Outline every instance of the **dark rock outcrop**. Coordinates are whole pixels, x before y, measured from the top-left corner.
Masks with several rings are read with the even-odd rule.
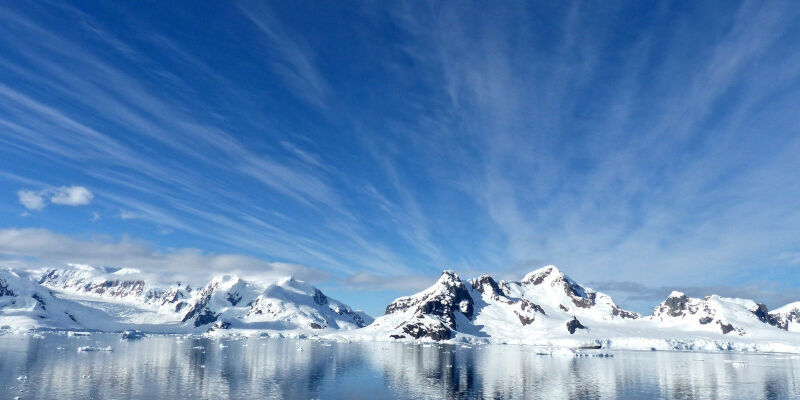
[[[566,323],[566,327],[568,331],[570,334],[574,334],[577,329],[586,329],[586,327],[580,323],[578,319],[576,317],[572,317],[574,318]]]

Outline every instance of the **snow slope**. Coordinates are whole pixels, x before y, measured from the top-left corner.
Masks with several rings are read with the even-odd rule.
[[[770,315],[774,320],[776,325],[786,330],[793,332],[800,332],[800,301],[785,305],[771,312]]]
[[[364,329],[331,334],[331,338],[364,340],[439,341],[511,343],[577,348],[586,347],[620,348],[650,350],[654,349],[772,351],[800,352],[800,334],[782,329],[779,316],[767,312],[766,307],[749,300],[724,298],[715,295],[700,299],[689,298],[677,291],[656,308],[650,317],[620,309],[609,296],[581,286],[553,266],[548,266],[529,273],[518,282],[496,281],[488,275],[464,282],[453,271],[445,271],[433,286],[417,294],[397,299],[387,307],[386,314]]]
[[[178,283],[163,289],[136,278],[138,271],[91,267],[83,265],[71,265],[70,268],[45,270],[37,274],[3,269],[4,294],[0,299],[0,325],[15,330],[26,330],[42,328],[117,331],[132,329],[156,333],[190,333],[235,332],[250,334],[277,333],[293,336],[363,327],[373,321],[365,314],[353,311],[347,305],[330,298],[312,286],[292,278],[286,278],[276,282],[249,282],[234,276],[221,276],[215,278],[198,290]],[[47,310],[42,310],[42,301],[48,306]]]
[[[565,348],[594,348],[656,350],[718,350],[800,352],[800,302],[792,303],[771,312],[763,305],[750,300],[710,296],[696,299],[674,291],[647,316],[621,309],[610,296],[582,286],[551,265],[526,274],[520,281],[498,281],[487,275],[465,281],[452,271],[445,271],[432,286],[414,295],[398,298],[387,306],[385,315],[373,320],[366,315],[328,297],[317,288],[292,278],[269,282],[255,282],[228,275],[220,276],[195,289],[178,283],[162,288],[140,279],[137,271],[73,265],[69,268],[32,273],[7,269],[0,271],[0,328],[17,331],[49,329],[119,331],[130,329],[156,333],[261,334],[292,336],[317,336],[334,340],[479,342],[524,344]]]
[[[52,292],[38,284],[35,277],[24,271],[17,271],[10,269],[0,269],[0,329],[14,331],[26,331],[40,329],[79,329],[83,327],[82,322],[90,322],[103,319],[103,313],[96,310],[68,300],[60,299],[54,296]],[[114,329],[120,328],[111,322],[108,327]]]

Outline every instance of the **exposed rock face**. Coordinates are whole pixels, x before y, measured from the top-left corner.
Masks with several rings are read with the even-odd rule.
[[[388,305],[386,309],[386,314],[391,314],[411,312],[411,319],[402,324],[402,330],[412,337],[417,338],[428,337],[434,340],[450,339],[451,330],[457,330],[456,313],[461,314],[467,319],[472,319],[474,310],[474,301],[466,286],[454,272],[445,270],[435,285],[420,294],[398,299]]]
[[[12,297],[16,294],[10,289],[8,284],[4,279],[0,278],[0,296],[8,296]]]
[[[795,302],[779,308],[768,314],[769,323],[783,330],[789,330],[790,325],[796,326],[796,330],[800,330],[800,302]]]
[[[191,288],[177,284],[165,290],[157,288],[149,288],[146,282],[140,279],[121,279],[128,275],[117,275],[124,270],[108,268],[98,268],[86,266],[79,266],[79,268],[53,269],[49,270],[39,278],[39,284],[52,289],[121,300],[141,302],[145,304],[160,305],[175,304],[174,308],[180,309],[186,306],[177,304],[185,300],[191,295]]]
[[[458,333],[480,336],[490,336],[495,324],[505,332],[515,329],[515,325],[534,334],[537,329],[549,330],[566,324],[569,330],[583,329],[584,325],[573,317],[587,315],[605,320],[620,319],[636,319],[640,315],[620,309],[607,295],[584,288],[564,275],[554,267],[549,266],[530,273],[518,282],[497,281],[490,276],[485,275],[469,280],[465,285],[453,271],[444,271],[438,281],[431,287],[415,295],[399,298],[387,306],[385,315],[377,320],[372,328],[384,330],[384,334],[390,337],[398,336],[439,340],[443,338],[452,338]]]
[[[69,328],[77,327],[77,320],[68,310],[73,309],[86,308],[70,301],[58,300],[54,297],[51,292],[37,283],[37,279],[24,271],[16,271],[9,269],[0,269],[0,318],[8,314],[15,322],[14,326],[6,325],[0,321],[0,326],[13,329],[20,328],[20,325],[24,325],[28,328],[44,327]]]
[[[192,321],[196,328],[222,319],[237,328],[249,324],[265,323],[272,326],[291,324],[316,330],[328,328],[339,329],[351,325],[355,328],[366,326],[367,322],[358,314],[345,305],[328,297],[318,289],[292,278],[288,278],[264,288],[242,280],[237,277],[224,276],[216,278],[207,284],[194,298],[191,306],[184,317],[183,322]]]
[[[155,331],[182,333],[234,329],[251,329],[283,331],[354,329],[366,326],[373,319],[366,314],[354,311],[344,304],[327,296],[320,290],[304,282],[289,278],[265,283],[244,281],[235,276],[216,277],[197,290],[178,284],[163,290],[131,277],[142,274],[137,270],[102,268],[80,265],[70,269],[50,270],[43,273],[36,272],[28,279],[13,278],[31,291],[20,298],[16,285],[9,285],[0,269],[0,319],[4,319],[4,314],[15,315],[17,306],[25,306],[24,313],[35,319],[49,319],[54,310],[59,311],[59,304],[69,303],[79,314],[62,313],[58,327],[73,327],[79,318],[91,328],[112,326],[135,330],[139,324]],[[109,319],[106,307],[97,309],[64,299],[53,300],[50,290],[71,295],[91,297],[91,305],[100,301],[113,303],[112,310],[125,310],[118,319]],[[31,323],[31,327],[46,325]]]
[[[419,339],[425,337],[438,341],[450,339],[452,333],[450,329],[440,322],[426,324],[422,322],[411,322],[413,323],[408,323],[403,326],[403,332],[416,339]]]
[[[501,289],[497,283],[490,275],[484,275],[476,279],[471,280],[470,283],[475,289],[482,293],[487,293],[494,296],[505,296],[505,293]]]
[[[577,329],[586,329],[586,327],[581,324],[577,318],[573,317],[573,319],[567,322],[566,326],[567,330],[570,334],[574,334]]]
[[[216,289],[220,286],[220,281],[211,281],[202,290],[194,303],[184,316],[181,322],[186,322],[194,318],[194,326],[197,327],[214,322],[217,320],[218,315],[211,310],[207,308],[209,302]],[[229,292],[227,295],[228,299],[232,298]]]
[[[750,300],[742,299],[726,298],[715,295],[699,298],[691,298],[680,292],[673,292],[667,299],[654,309],[652,319],[667,321],[680,320],[689,323],[696,323],[700,326],[708,326],[714,322],[723,334],[728,334],[735,331],[740,335],[744,335],[748,333],[743,327],[759,324],[770,325],[784,330],[788,329],[778,314],[770,313],[765,305]]]
[[[720,321],[717,321],[720,326],[721,330],[723,334],[727,334],[735,330],[735,328],[730,324],[725,324]]]
[[[696,312],[696,308],[693,310],[688,310],[688,306],[689,298],[684,293],[678,292],[673,292],[662,304],[654,313],[657,314],[665,314],[672,317],[680,317],[686,315],[687,312],[692,313]]]
[[[557,268],[550,266],[542,269],[526,276],[521,283],[536,286],[549,282],[552,287],[560,287],[564,292],[572,301],[574,305],[583,308],[589,308],[595,305],[596,293],[588,291],[578,284],[562,274]]]

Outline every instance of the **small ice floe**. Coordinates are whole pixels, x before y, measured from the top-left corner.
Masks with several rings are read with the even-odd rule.
[[[127,330],[122,333],[121,339],[124,340],[136,340],[141,339],[146,337],[145,333],[141,331],[135,330]]]
[[[228,347],[228,346],[223,343],[219,343],[219,346],[218,346],[220,349]]]
[[[194,346],[191,348],[196,349],[203,349],[206,347],[202,346]]]
[[[536,351],[537,355],[563,356],[572,357],[576,355],[575,351],[569,348],[563,347],[547,347],[545,348],[541,348]]]
[[[727,360],[723,360],[727,363],[731,364],[732,367],[738,367],[736,368],[746,367],[747,365],[746,363],[739,361]]]
[[[77,348],[78,353],[79,352],[85,352],[106,351],[112,351],[112,348],[109,346],[104,347],[86,346],[81,346]]]
[[[576,352],[575,355],[577,357],[589,357],[604,358],[608,358],[613,357],[613,354],[607,353],[594,353],[580,352]]]
[[[199,366],[199,367],[203,369],[207,368],[206,367],[204,364]]]
[[[298,346],[296,348],[297,353],[298,352],[302,352],[305,350],[302,347]]]
[[[18,381],[23,382],[27,381],[28,378],[27,375],[22,375],[17,378]]]
[[[69,337],[78,337],[91,336],[91,333],[89,332],[73,331],[69,331],[68,334]]]

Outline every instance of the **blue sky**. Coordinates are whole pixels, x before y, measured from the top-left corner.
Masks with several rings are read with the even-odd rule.
[[[611,294],[623,306],[645,312],[673,290],[754,298],[773,307],[800,298],[800,6],[795,2],[448,2],[273,2],[87,2],[71,5],[43,2],[11,2],[0,7],[0,263],[15,266],[59,265],[69,262],[138,268],[168,280],[200,281],[215,273],[233,272],[251,276],[298,275],[355,307],[378,315],[391,299],[429,285],[445,267],[469,277],[485,273],[512,280],[541,265],[555,264],[580,282]]]

